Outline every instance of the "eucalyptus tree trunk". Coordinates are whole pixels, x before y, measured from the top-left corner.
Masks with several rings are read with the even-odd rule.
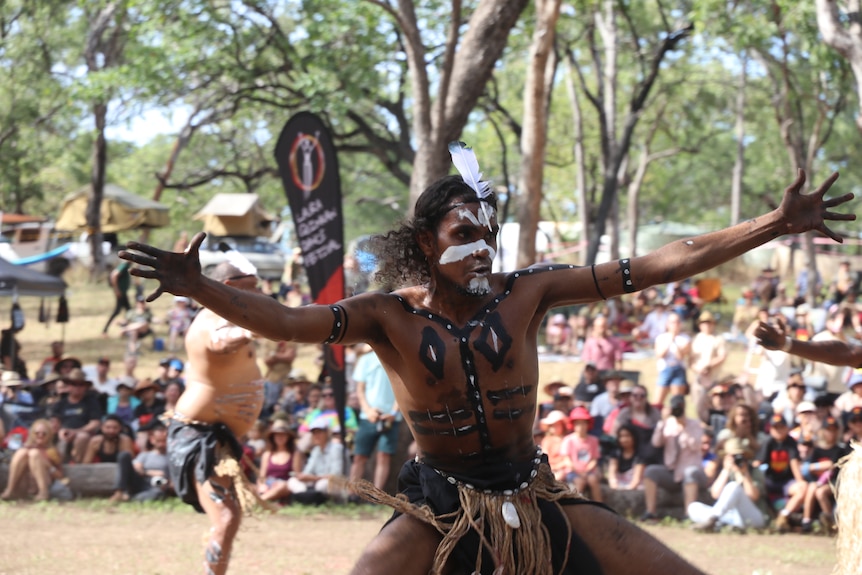
[[[547,128],[549,101],[556,64],[554,49],[555,28],[560,12],[561,0],[536,0],[537,21],[528,58],[529,62],[524,93],[524,117],[521,141],[521,152],[520,189],[518,219],[520,225],[517,264],[518,268],[528,267],[536,261],[535,239],[540,217],[540,209],[543,195],[542,190],[544,161],[547,138]]]
[[[657,44],[652,54],[644,53],[639,55],[644,72],[632,90],[631,100],[626,107],[627,111],[622,119],[618,121],[617,105],[618,91],[617,62],[618,48],[617,3],[613,0],[605,0],[594,15],[594,30],[598,30],[601,37],[601,47],[597,41],[593,30],[588,35],[594,70],[600,75],[595,92],[591,92],[583,75],[579,73],[581,89],[597,111],[601,145],[601,197],[592,228],[587,249],[586,264],[594,263],[620,188],[620,174],[630,150],[633,134],[647,104],[649,96],[661,71],[662,64],[668,53],[676,49],[677,45],[691,34],[694,25],[687,23],[676,29],[668,29]]]
[[[95,136],[92,153],[91,180],[91,190],[86,215],[92,258],[91,277],[96,278],[103,272],[104,256],[102,252],[101,207],[104,191],[107,156],[107,145],[105,135],[110,94],[103,94],[94,100],[92,107],[95,129]],[[119,2],[109,2],[102,8],[92,13],[89,18],[89,28],[84,51],[84,57],[88,73],[93,74],[118,65],[121,59],[124,47],[124,39],[125,5],[121,6]]]
[[[732,173],[731,194],[731,225],[739,224],[744,171],[745,151],[745,113],[747,78],[747,66],[748,60],[746,55],[743,59],[739,87],[737,91],[736,106],[736,155]]]
[[[566,86],[572,112],[574,137],[573,148],[576,171],[575,177],[577,196],[577,210],[580,222],[579,242],[581,247],[585,246],[590,235],[590,224],[591,220],[590,207],[591,203],[588,196],[584,142],[584,133],[582,109],[578,91],[575,82],[575,70],[578,66],[573,53],[569,48],[566,52]],[[579,248],[578,253],[579,263],[583,265],[585,258],[585,250]]]
[[[427,62],[431,60],[422,38],[413,0],[398,0],[395,6],[383,0],[366,0],[388,12],[394,19],[402,34],[410,76],[411,92],[413,103],[413,138],[418,143],[410,181],[410,211],[419,196],[430,183],[448,173],[451,165],[447,152],[447,143],[458,138],[484,89],[507,42],[509,34],[529,0],[481,0],[470,18],[465,31],[461,36],[462,18],[461,0],[452,0],[450,27],[440,61],[440,66],[435,75],[436,94],[432,95]]]

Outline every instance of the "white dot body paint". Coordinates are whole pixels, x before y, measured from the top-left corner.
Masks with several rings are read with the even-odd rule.
[[[689,246],[693,245],[694,242],[692,240],[688,240],[684,243]]]
[[[467,244],[448,247],[440,256],[439,263],[443,265],[459,261],[471,256],[475,251],[488,250],[489,257],[492,261],[496,255],[496,251],[484,240],[479,240]]]

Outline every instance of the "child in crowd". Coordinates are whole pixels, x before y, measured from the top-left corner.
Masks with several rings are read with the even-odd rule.
[[[541,443],[541,449],[547,456],[549,461],[549,465],[557,480],[561,481],[565,481],[568,470],[568,458],[561,450],[563,440],[568,432],[568,418],[562,411],[556,410],[552,410],[546,417],[540,420],[540,427],[544,434]]]
[[[563,440],[559,451],[568,458],[567,465],[567,482],[572,483],[579,492],[584,493],[589,485],[591,498],[595,501],[602,502],[601,481],[601,471],[599,467],[600,455],[599,440],[594,436],[588,434],[593,422],[592,418],[584,407],[578,406],[573,409],[569,418],[574,427],[574,432],[568,435]]]
[[[807,485],[801,474],[801,464],[796,440],[790,437],[787,423],[781,414],[774,414],[770,420],[770,439],[762,444],[754,462],[755,468],[764,464],[765,484],[768,500],[773,506],[780,507],[780,501],[787,500],[776,519],[776,527],[781,533],[790,529],[790,514],[802,505]]]
[[[613,489],[631,490],[638,489],[643,489],[642,479],[645,466],[638,453],[639,449],[638,438],[630,423],[622,425],[618,428],[616,436],[618,447],[609,455],[607,477],[609,486]]]
[[[808,458],[802,465],[802,475],[808,481],[803,508],[802,531],[807,533],[812,531],[812,520],[813,514],[818,504],[821,510],[819,518],[823,528],[830,533],[835,527],[835,522],[833,514],[834,502],[830,481],[837,470],[836,463],[845,455],[849,453],[849,449],[839,441],[841,434],[839,421],[832,417],[828,417],[824,422],[818,434],[818,441]]]

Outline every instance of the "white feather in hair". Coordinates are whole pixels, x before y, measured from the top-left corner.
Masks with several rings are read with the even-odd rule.
[[[220,251],[224,252],[229,263],[238,269],[241,273],[251,275],[257,275],[257,267],[241,253],[224,242],[220,242],[218,247]]]
[[[488,197],[491,193],[490,182],[482,180],[482,174],[480,170],[476,156],[472,149],[462,142],[450,142],[448,147],[454,165],[458,171],[465,183],[476,192],[477,199],[479,199],[481,208],[489,229],[491,229],[491,223],[490,216],[487,210],[486,202],[481,200]]]

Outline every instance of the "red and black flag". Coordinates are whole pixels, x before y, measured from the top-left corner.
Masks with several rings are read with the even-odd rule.
[[[345,292],[343,263],[344,257],[344,236],[340,180],[336,153],[329,130],[318,116],[308,112],[300,112],[292,117],[284,127],[277,142],[275,153],[284,189],[292,213],[298,244],[302,252],[303,263],[314,303],[323,305],[334,303],[344,298]],[[346,435],[344,416],[346,401],[346,383],[343,345],[324,345],[325,371],[333,385],[342,433]]]

